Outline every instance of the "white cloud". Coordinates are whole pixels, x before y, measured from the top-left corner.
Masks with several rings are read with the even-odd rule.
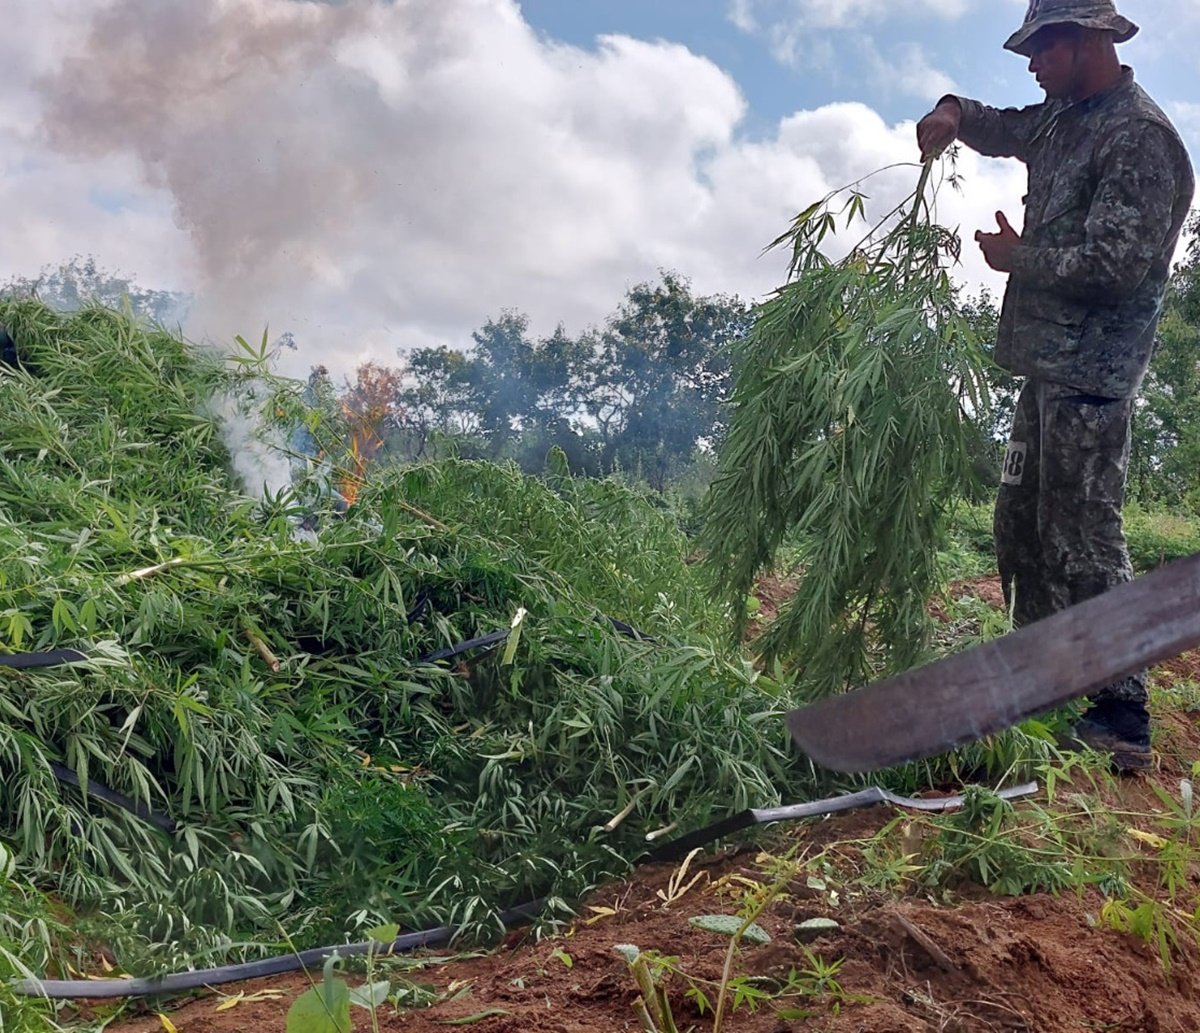
[[[1179,131],[1194,150],[1200,150],[1200,103],[1192,102],[1175,102],[1167,106],[1167,112],[1176,125]]]
[[[727,13],[730,21],[739,29],[744,32],[754,32],[758,26],[755,10],[756,0],[730,0],[730,5]]]
[[[936,101],[947,94],[959,92],[959,87],[951,77],[931,64],[923,48],[919,44],[911,43],[899,46],[894,52],[891,60],[883,59],[883,63],[879,70],[885,82],[893,82],[899,91],[931,101]]]
[[[890,19],[904,18],[907,27],[920,17],[953,20],[963,15],[974,0],[733,0],[728,11],[730,20],[743,31],[762,38],[776,62],[810,75],[813,71],[844,81],[848,67],[865,66],[871,76],[873,88],[882,96],[898,93],[933,100],[957,89],[951,77],[933,65],[921,44],[914,42],[893,42],[895,34],[890,32],[886,54],[871,31]]]
[[[973,0],[731,0],[730,19],[740,28],[750,32],[762,24],[785,25],[795,29],[820,29],[861,28],[879,20],[930,16],[948,20],[960,18],[970,9]]]
[[[396,347],[467,341],[470,330],[508,306],[526,311],[546,333],[560,320],[576,331],[610,313],[628,286],[670,267],[692,277],[696,290],[761,296],[780,284],[785,257],[759,253],[796,212],[831,189],[882,166],[916,158],[912,124],[890,126],[863,104],[840,104],[794,114],[764,141],[739,137],[746,102],[727,73],[680,46],[611,36],[589,51],[541,40],[522,19],[514,0],[404,0],[327,5],[275,0],[118,0],[89,20],[79,17],[86,0],[55,0],[25,27],[54,46],[54,59],[7,72],[5,99],[37,133],[0,121],[0,202],[7,215],[0,278],[83,252],[154,285],[197,289],[202,300],[194,330],[220,337],[292,329],[303,346],[293,373],[321,360],[340,373],[369,358],[393,362]],[[1023,170],[966,155],[966,194],[943,193],[942,218],[970,233],[1000,207],[1019,212]],[[871,182],[878,205],[891,204],[916,181],[910,167]],[[996,283],[968,243],[963,279]],[[93,202],[97,190],[129,200],[123,210]]]

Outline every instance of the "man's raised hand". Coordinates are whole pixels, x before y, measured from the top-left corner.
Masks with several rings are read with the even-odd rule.
[[[960,129],[962,110],[958,100],[948,99],[943,101],[917,124],[916,134],[922,161],[938,156],[956,140]]]

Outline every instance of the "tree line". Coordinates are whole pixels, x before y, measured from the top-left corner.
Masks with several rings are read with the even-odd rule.
[[[621,470],[661,491],[713,449],[724,431],[724,402],[731,388],[733,343],[749,330],[753,308],[733,295],[697,296],[682,276],[663,272],[660,282],[635,285],[604,324],[572,337],[561,326],[548,336],[533,335],[526,315],[511,311],[489,320],[474,333],[467,351],[445,346],[416,350],[406,355],[402,366],[363,365],[339,394],[346,410],[375,424],[381,445],[376,458],[411,461],[454,455],[493,460],[513,460],[530,473],[540,471],[551,448],[561,449],[574,473],[597,477]]]
[[[658,281],[634,285],[603,324],[572,336],[561,326],[548,336],[532,334],[528,316],[510,310],[486,321],[465,348],[444,346],[399,353],[397,364],[368,363],[338,385],[330,382],[323,367],[314,367],[312,381],[324,380],[318,393],[341,407],[376,461],[413,462],[450,456],[517,462],[526,472],[541,472],[553,447],[561,450],[576,475],[602,476],[618,472],[660,491],[681,483],[702,490],[725,430],[735,345],[753,325],[754,306],[733,295],[699,295],[679,272],[662,272]],[[1183,507],[1200,514],[1200,219],[1197,215],[1187,229],[1191,242],[1169,284],[1156,352],[1140,396],[1134,422],[1128,494],[1138,502]],[[126,278],[106,274],[92,259],[78,257],[33,279],[15,279],[0,287],[0,294],[35,294],[54,307],[70,310],[92,300],[126,310],[149,321],[175,322],[188,305],[185,295],[143,289]],[[991,376],[993,405],[987,413],[974,414],[981,488],[985,493],[998,478],[998,460],[1020,382],[996,367]],[[995,299],[986,292],[961,300],[961,310],[984,342],[994,341],[998,312]],[[281,344],[294,349],[298,345],[286,335]]]

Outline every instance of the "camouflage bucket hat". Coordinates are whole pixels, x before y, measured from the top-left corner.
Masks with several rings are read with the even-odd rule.
[[[1138,33],[1140,27],[1118,13],[1113,0],[1030,0],[1024,24],[1005,44],[1004,48],[1027,57],[1031,56],[1028,46],[1029,41],[1041,29],[1049,25],[1068,23],[1086,28],[1112,31],[1116,43],[1124,43]]]

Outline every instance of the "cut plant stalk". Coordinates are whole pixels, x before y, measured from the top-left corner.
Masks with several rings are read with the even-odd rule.
[[[142,580],[173,569],[189,565],[203,565],[206,561],[193,561],[183,558],[176,558],[165,562],[141,568],[118,576],[115,581],[115,585],[122,586],[138,580]]]
[[[245,634],[248,639],[272,672],[277,674],[281,669],[281,662],[264,640],[250,629],[246,629]]]

